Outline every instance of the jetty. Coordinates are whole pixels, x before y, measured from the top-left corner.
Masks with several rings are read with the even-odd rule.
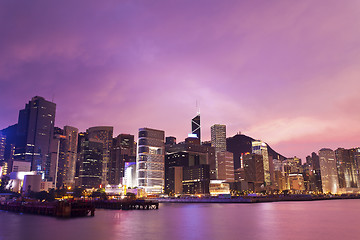
[[[90,216],[94,216],[95,212],[95,207],[91,203],[80,201],[67,202],[63,201],[49,202],[37,202],[15,201],[7,201],[5,202],[0,202],[0,210],[31,214],[50,216],[62,218],[83,217],[90,215]]]
[[[158,201],[146,200],[94,200],[90,202],[97,208],[105,209],[124,210],[155,210],[159,208],[159,203]]]

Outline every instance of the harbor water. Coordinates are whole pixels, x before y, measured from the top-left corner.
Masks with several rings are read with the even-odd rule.
[[[97,209],[94,217],[67,219],[0,211],[0,240],[24,240],[28,239],[45,240],[61,240],[84,239],[88,240],[127,239],[135,240],[146,239],[262,239],[278,239],[282,240],[293,239],[325,239],[329,240],[342,239],[360,239],[360,199],[351,199],[347,200],[335,200],[296,202],[279,202],[250,204],[216,203],[161,203],[158,210],[107,210]]]

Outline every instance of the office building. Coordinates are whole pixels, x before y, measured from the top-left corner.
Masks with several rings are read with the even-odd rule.
[[[234,168],[233,153],[225,151],[221,152],[218,152],[216,156],[217,158],[217,172],[218,174],[217,179],[226,181],[227,182],[234,182],[235,179],[234,174]]]
[[[197,115],[192,119],[191,124],[192,130],[192,134],[196,134],[197,137],[200,141],[201,143],[201,128],[200,117],[200,113],[197,114],[199,115]]]
[[[333,150],[326,148],[322,148],[324,149],[319,150],[319,158],[320,168],[321,174],[322,188],[323,193],[327,193],[331,192],[331,193],[335,194],[338,192],[339,186],[336,161],[335,157],[335,153]]]
[[[1,130],[1,133],[6,136],[5,137],[6,139],[4,153],[4,160],[6,163],[8,168],[11,169],[12,169],[12,164],[14,160],[15,152],[15,147],[17,135],[17,123],[6,128]]]
[[[249,189],[255,192],[259,192],[263,190],[264,188],[265,179],[263,161],[263,155],[253,154],[245,154],[243,157],[244,164],[245,180],[247,182],[248,182]]]
[[[103,170],[102,172],[103,162],[103,155],[104,147],[103,141],[96,139],[85,139],[81,142],[80,151],[80,160],[79,177],[78,175],[79,181],[79,186],[85,188],[95,188],[106,187],[102,185]]]
[[[50,158],[49,154],[51,141],[53,140],[53,135],[55,118],[56,104],[46,100],[43,97],[35,96],[26,104],[25,109],[21,110],[20,109],[17,130],[17,140],[15,154],[15,159],[21,161],[26,161],[31,163],[31,170],[41,172],[44,174],[46,179],[49,179]]]
[[[107,185],[109,176],[108,177],[109,170],[108,163],[109,165],[110,158],[110,154],[112,146],[113,132],[113,127],[109,126],[98,126],[96,127],[92,127],[88,129],[87,130],[88,139],[94,139],[102,142],[104,150],[103,148],[102,173],[102,178],[101,176],[102,182],[101,180],[102,185]]]
[[[135,163],[136,161],[134,135],[126,134],[120,134],[115,138],[113,140],[111,152],[111,156],[108,169],[109,169],[109,176],[108,183],[111,185],[125,184],[122,182],[125,175],[125,164],[129,162]],[[135,169],[135,165],[131,167]]]
[[[354,151],[350,149],[338,148],[335,152],[336,162],[337,166],[337,170],[339,182],[339,188],[358,188],[359,184],[358,183],[358,169],[357,165],[356,160],[354,157]]]
[[[184,143],[172,145],[167,148],[165,163],[165,192],[169,194],[189,193],[190,194],[205,194],[209,192],[210,174],[210,163],[215,163],[215,149],[210,146],[201,145],[197,137],[187,137]]]
[[[226,139],[226,125],[216,124],[211,127],[211,145],[215,150],[215,169],[211,169],[211,171],[216,173],[216,179],[221,180],[232,182],[234,181],[234,164],[233,153],[227,152]]]
[[[215,153],[227,151],[226,150],[226,127],[225,125],[215,124],[216,125],[211,126],[211,146],[215,148]]]
[[[267,144],[263,142],[258,140],[259,141],[253,141],[252,144],[252,153],[255,154],[261,155],[263,158],[264,178],[265,186],[267,186],[271,185],[270,166],[270,161],[269,157]]]
[[[147,128],[140,128],[138,137],[136,166],[137,168],[138,186],[144,189],[146,193],[162,193],[164,189],[164,160],[165,156],[164,131]]]
[[[210,178],[210,165],[206,164],[199,164],[201,165],[197,165],[186,167],[183,170],[183,193],[188,194],[209,194]]]

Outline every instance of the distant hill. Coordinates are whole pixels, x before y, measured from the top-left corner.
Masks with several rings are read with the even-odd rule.
[[[248,136],[240,134],[238,134],[232,137],[228,138],[227,139],[227,151],[232,152],[234,155],[234,167],[235,169],[240,168],[240,160],[241,154],[247,153],[247,152],[251,153],[252,149],[252,141],[256,140]],[[275,159],[279,159],[283,160],[287,158],[280,154],[275,151],[268,145],[268,151],[271,156]]]

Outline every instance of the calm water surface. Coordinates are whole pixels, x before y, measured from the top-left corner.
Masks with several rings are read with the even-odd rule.
[[[50,217],[31,215],[25,215],[8,212],[0,211],[0,240],[22,240],[29,239],[40,240],[45,239],[50,240],[95,239],[99,240],[116,239],[227,239],[278,239],[282,240],[295,239],[360,239],[360,200],[332,200],[330,201],[296,202],[262,203],[258,204],[161,204],[159,210],[144,211],[140,210],[127,211],[115,210],[97,210],[94,217],[71,219],[64,220]]]

